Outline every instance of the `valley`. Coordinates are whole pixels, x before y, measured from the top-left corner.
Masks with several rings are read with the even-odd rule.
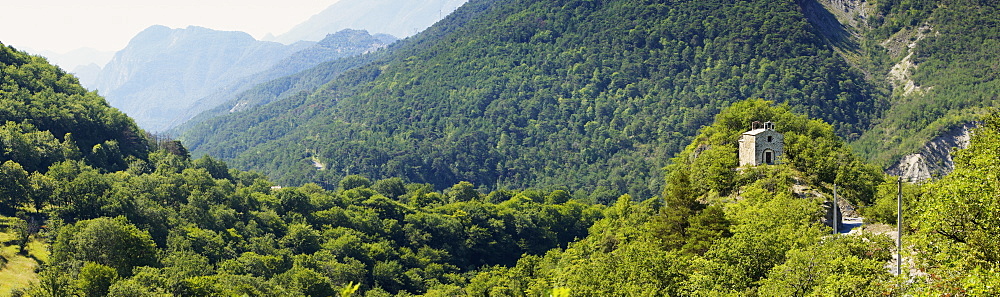
[[[148,27],[101,69],[94,88],[46,59],[0,43],[0,296],[892,296],[899,295],[990,296],[999,294],[1000,118],[997,108],[997,4],[979,1],[941,0],[660,1],[630,0],[509,0],[429,1],[388,7],[383,1],[342,0],[286,34],[258,40],[246,33],[197,27]],[[897,217],[904,243],[897,253]],[[832,219],[848,222],[834,233]],[[897,275],[894,262],[905,260]]]

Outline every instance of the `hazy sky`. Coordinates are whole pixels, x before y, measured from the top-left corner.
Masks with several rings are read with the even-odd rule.
[[[87,47],[105,51],[116,51],[125,47],[130,39],[139,32],[152,25],[163,25],[173,28],[182,28],[192,25],[227,31],[244,31],[259,39],[270,33],[278,36],[339,0],[114,0],[0,0],[0,42],[22,48],[63,53],[79,48]]]

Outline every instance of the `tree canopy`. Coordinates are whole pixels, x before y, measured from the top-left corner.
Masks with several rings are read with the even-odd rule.
[[[0,126],[0,161],[15,161],[29,172],[43,170],[55,163],[82,155],[89,164],[102,170],[115,171],[125,169],[132,160],[145,159],[150,149],[146,136],[126,115],[108,105],[102,97],[83,88],[75,77],[48,63],[44,58],[32,56],[0,43]]]
[[[491,1],[475,0],[431,28],[392,47],[369,64],[346,71],[319,88],[293,94],[269,105],[205,121],[180,136],[196,155],[206,153],[231,162],[237,168],[259,170],[273,176],[278,183],[293,185],[314,182],[328,189],[336,188],[338,180],[353,173],[377,179],[398,177],[444,189],[460,181],[468,181],[486,190],[540,186],[565,186],[593,194],[593,200],[610,204],[620,192],[648,198],[662,191],[661,169],[716,113],[733,102],[753,97],[789,104],[790,109],[833,123],[834,131],[850,137],[863,131],[880,115],[885,99],[815,34],[795,1],[648,1],[625,0]]]

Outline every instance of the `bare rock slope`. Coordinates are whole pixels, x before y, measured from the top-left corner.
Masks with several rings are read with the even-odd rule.
[[[887,173],[897,176],[901,176],[910,181],[921,181],[945,175],[951,172],[954,168],[954,164],[951,153],[957,149],[963,149],[968,147],[972,129],[975,127],[974,123],[967,123],[967,124],[957,127],[935,138],[929,142],[917,153],[907,155],[888,168]]]

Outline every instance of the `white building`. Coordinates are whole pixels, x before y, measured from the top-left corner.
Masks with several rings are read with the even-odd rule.
[[[739,166],[755,166],[765,164],[778,164],[784,152],[784,148],[783,135],[774,130],[774,125],[771,121],[763,123],[763,127],[759,128],[756,126],[760,122],[755,122],[751,130],[747,132],[743,133],[739,141]]]

